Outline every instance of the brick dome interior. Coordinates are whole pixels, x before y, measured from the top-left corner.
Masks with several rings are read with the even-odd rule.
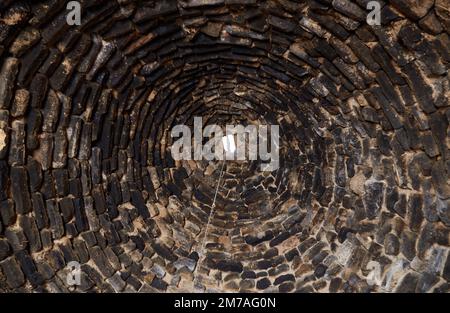
[[[450,17],[448,0],[381,0],[381,26],[366,24],[366,0],[163,0],[81,0],[82,24],[71,26],[66,23],[66,0],[22,1],[3,0],[0,4],[0,292],[47,292],[264,292],[449,292],[450,273],[450,174],[449,106]],[[272,172],[260,172],[258,161],[226,162],[211,222],[206,228],[222,163],[204,160],[174,161],[170,152],[172,126],[179,124],[192,125],[194,116],[201,116],[205,124],[275,124],[280,126],[280,167]],[[81,285],[73,287],[66,284],[67,264],[73,260],[81,264]],[[379,265],[380,283],[373,284],[373,264]],[[204,251],[201,246],[203,236],[206,240]]]

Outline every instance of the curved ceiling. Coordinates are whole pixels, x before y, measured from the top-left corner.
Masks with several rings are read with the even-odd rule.
[[[366,0],[318,0],[300,1],[278,0],[194,0],[176,1],[112,0],[81,1],[82,25],[67,25],[65,1],[4,1],[0,8],[0,264],[0,291],[83,291],[124,292],[182,291],[369,292],[393,291],[406,292],[448,291],[450,278],[449,141],[449,15],[445,0],[414,2],[407,0],[381,1],[381,26],[371,26],[366,23]],[[275,124],[280,126],[280,167],[272,172],[260,172],[259,161],[226,162],[215,208],[212,204],[222,162],[212,161],[174,161],[171,156],[171,128],[178,124],[192,125],[194,116],[202,116],[204,124]],[[70,261],[81,263],[82,285],[69,287],[65,279]],[[372,268],[380,268],[380,277],[374,282]]]

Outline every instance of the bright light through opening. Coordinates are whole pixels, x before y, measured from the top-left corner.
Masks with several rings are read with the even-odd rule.
[[[236,147],[234,137],[234,135],[230,135],[232,134],[225,136],[222,139],[223,144],[225,151],[229,153],[233,153],[236,151]]]

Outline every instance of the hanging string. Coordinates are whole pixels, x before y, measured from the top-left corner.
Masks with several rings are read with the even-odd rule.
[[[220,172],[219,177],[214,196],[213,201],[207,223],[203,238],[201,245],[200,253],[199,257],[199,261],[196,267],[196,269],[194,275],[194,282],[197,275],[196,276],[199,267],[200,267],[203,254],[204,254],[206,239],[208,232],[209,226],[211,222],[214,211],[216,200],[221,180],[225,163],[225,161],[223,161]]]

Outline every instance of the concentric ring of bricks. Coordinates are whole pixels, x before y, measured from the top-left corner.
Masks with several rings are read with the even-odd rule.
[[[0,5],[0,291],[153,292],[203,291],[346,292],[448,292],[450,276],[449,98],[450,20],[447,0],[401,0],[381,1],[381,27],[366,24],[366,0],[312,0],[308,1],[270,0],[191,0],[179,1],[97,0],[81,1],[82,25],[69,26],[66,21],[66,1],[5,1]],[[172,160],[170,129],[177,124],[192,125],[194,116],[201,116],[205,124],[280,124],[280,168],[273,172],[261,172],[257,161],[228,161],[213,218],[206,237],[205,255],[199,255],[220,169],[219,161]],[[81,286],[68,286],[68,263],[74,260],[81,265]]]

